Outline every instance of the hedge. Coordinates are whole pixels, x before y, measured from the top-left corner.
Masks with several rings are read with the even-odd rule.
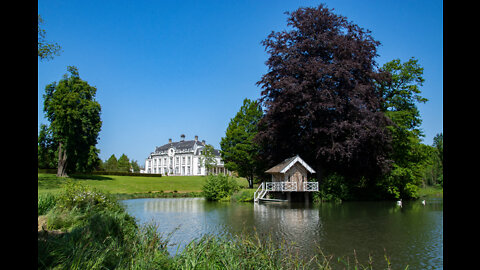
[[[87,174],[90,175],[109,175],[128,176],[132,176],[151,177],[160,177],[163,175],[161,174],[157,174],[139,173],[135,173],[120,171],[94,171]],[[38,173],[55,174],[57,173],[57,169],[38,169]],[[74,173],[74,175],[76,174],[78,173]]]

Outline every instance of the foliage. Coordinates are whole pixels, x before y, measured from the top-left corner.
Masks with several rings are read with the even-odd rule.
[[[433,168],[434,166],[434,184],[440,184],[443,188],[443,167],[444,163],[443,158],[443,133],[440,133],[435,136],[433,140],[434,140],[433,146],[436,149],[434,157],[435,157],[433,163],[434,163]]]
[[[38,138],[38,150],[37,154],[38,160],[38,168],[45,169],[56,168],[58,160],[57,159],[57,155],[58,143],[54,140],[53,136],[52,131],[47,125],[41,124],[39,133]]]
[[[202,166],[204,165],[207,171],[207,173],[210,173],[213,168],[217,165],[217,162],[215,157],[214,148],[212,145],[206,144],[202,151],[202,155],[199,159],[199,161]]]
[[[439,133],[434,137],[433,142],[433,146],[424,145],[426,158],[424,165],[422,168],[422,179],[423,185],[434,186],[438,185],[443,187],[443,133]]]
[[[240,189],[239,191],[234,193],[231,197],[231,200],[235,202],[253,202],[254,200],[254,194],[256,190],[257,189]]]
[[[416,198],[418,187],[422,181],[423,172],[429,161],[429,149],[421,143],[422,132],[419,128],[421,124],[421,120],[419,111],[417,107],[417,103],[424,103],[428,100],[422,97],[420,89],[424,82],[423,73],[423,69],[415,58],[411,58],[407,62],[403,63],[398,59],[393,60],[384,64],[381,69],[388,73],[389,80],[385,80],[378,84],[378,88],[383,97],[382,110],[388,118],[392,121],[392,125],[388,127],[392,135],[392,149],[390,157],[393,161],[393,165],[392,169],[377,185],[386,191],[386,196],[392,197],[396,199],[402,198],[406,199],[411,198]]]
[[[118,170],[121,171],[125,171],[129,172],[130,170],[131,165],[129,160],[127,156],[125,154],[121,154],[123,155],[118,159]]]
[[[38,210],[38,216],[43,215],[44,215],[56,205],[57,201],[57,197],[54,195],[50,193],[48,193],[44,194],[38,195],[38,202],[37,206]]]
[[[105,161],[104,165],[104,169],[107,171],[118,171],[118,161],[114,154],[112,154],[109,159]]]
[[[261,118],[263,113],[261,108],[257,102],[248,99],[244,99],[243,104],[239,111],[234,118],[231,119],[224,138],[223,136],[220,143],[221,149],[220,153],[227,169],[237,172],[239,176],[246,178],[249,183],[249,187],[252,188],[254,176],[263,173],[264,167],[258,158],[258,154],[259,148],[257,144],[252,141],[258,130],[257,125]]]
[[[321,179],[322,174],[326,175],[330,172],[339,172],[358,181],[364,176],[371,179],[388,171],[389,162],[387,157],[390,139],[386,127],[388,120],[380,110],[381,97],[376,88],[375,81],[381,81],[384,74],[375,70],[376,64],[374,59],[377,55],[377,47],[380,43],[373,38],[370,33],[320,4],[317,8],[301,8],[289,14],[288,24],[291,30],[271,33],[263,42],[269,57],[266,63],[269,69],[257,84],[262,88],[260,101],[265,110],[265,114],[259,124],[259,129],[256,139],[261,147],[260,155],[272,166],[290,156],[298,154],[317,171],[317,178]]]
[[[132,169],[133,167],[133,172],[135,173],[139,173],[140,171],[140,166],[139,166],[137,161],[132,159],[130,162]]]
[[[77,182],[73,181],[67,181],[63,187],[63,192],[58,195],[57,202],[57,206],[61,208],[70,210],[76,208],[83,211],[92,210],[92,208],[97,208],[102,209],[112,207],[114,207],[116,204],[113,198],[109,197],[110,195],[107,194],[89,186],[81,184]]]
[[[101,109],[100,105],[95,99],[97,89],[81,79],[77,67],[69,66],[67,69],[71,76],[65,74],[58,84],[54,82],[46,86],[44,96],[44,110],[46,117],[50,122],[50,126],[54,140],[59,143],[58,176],[65,176],[71,172],[87,172],[92,170],[98,165],[99,161],[98,154],[99,150],[95,147],[102,124],[100,117],[100,113]]]
[[[45,39],[46,35],[46,31],[39,26],[44,22],[42,17],[38,13],[38,53],[37,53],[40,60],[49,60],[53,59],[54,55],[59,56],[60,54],[61,48],[59,44],[55,43],[49,42]]]
[[[239,189],[238,185],[234,179],[226,175],[221,174],[217,175],[208,175],[205,184],[202,188],[202,191],[207,201],[218,201],[222,199],[232,195],[236,191]]]
[[[347,184],[344,177],[337,173],[331,173],[325,177],[319,186],[319,191],[314,193],[313,198],[315,202],[324,202],[331,201],[340,202],[343,200],[348,200],[350,196],[350,188]]]
[[[114,200],[110,201],[109,207],[89,207],[89,211],[80,211],[84,206],[83,201],[70,201],[72,204],[70,209],[57,206],[47,214],[50,222],[62,230],[70,229],[61,236],[42,237],[39,232],[38,247],[38,269],[170,269],[172,261],[166,250],[167,239],[163,239],[157,232],[156,227],[152,225],[147,225],[139,228],[132,217]],[[70,186],[65,189],[63,193],[72,195],[74,197],[81,197],[87,187]],[[101,196],[108,198],[108,194],[97,194]],[[61,203],[60,199],[57,203]]]

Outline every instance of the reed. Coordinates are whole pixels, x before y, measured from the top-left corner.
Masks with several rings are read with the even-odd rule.
[[[56,229],[64,232],[60,234],[51,234],[39,231],[38,242],[38,269],[45,269],[326,269],[359,269],[373,269],[371,260],[363,265],[359,263],[354,252],[354,258],[342,257],[335,261],[332,255],[326,255],[319,249],[318,255],[305,259],[295,251],[295,246],[285,241],[273,241],[271,234],[266,237],[260,237],[254,229],[254,235],[246,232],[236,235],[222,233],[218,235],[208,234],[192,241],[178,254],[171,256],[167,250],[171,234],[163,235],[158,233],[158,227],[152,223],[139,226],[114,197],[91,188],[73,183],[66,186],[63,191],[53,197],[39,197],[39,206],[48,218],[47,230]],[[389,258],[386,254],[386,269],[391,269]]]

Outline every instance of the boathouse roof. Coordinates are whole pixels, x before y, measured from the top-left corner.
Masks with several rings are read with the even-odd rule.
[[[280,163],[271,168],[264,172],[272,174],[273,173],[286,173],[291,167],[297,163],[299,163],[306,169],[311,173],[315,173],[315,172],[304,160],[299,157],[301,156],[296,155],[296,156],[289,158],[286,159]]]

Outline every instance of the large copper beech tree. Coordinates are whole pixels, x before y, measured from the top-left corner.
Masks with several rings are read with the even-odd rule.
[[[289,31],[273,32],[262,42],[269,56],[266,64],[270,70],[257,83],[262,89],[260,101],[266,112],[259,124],[259,132],[254,140],[261,145],[261,157],[273,165],[293,155],[298,154],[317,171],[317,179],[321,181],[322,176],[330,172],[338,172],[356,181],[374,178],[388,171],[390,162],[387,158],[390,136],[386,128],[388,120],[381,111],[382,96],[376,88],[375,83],[389,76],[378,71],[374,59],[377,55],[377,47],[380,43],[372,38],[369,31],[363,29],[349,21],[345,17],[337,15],[322,4],[315,8],[301,8],[291,13],[287,12]]]

